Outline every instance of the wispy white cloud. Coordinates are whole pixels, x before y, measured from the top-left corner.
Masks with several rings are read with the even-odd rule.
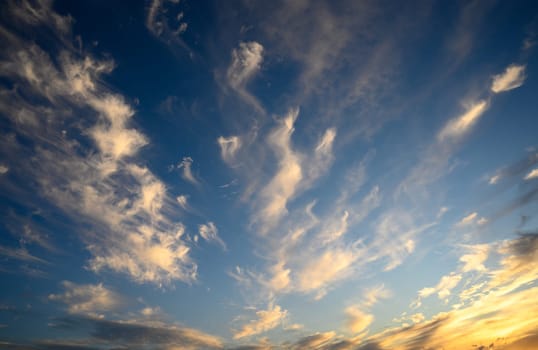
[[[198,226],[198,231],[200,235],[205,241],[210,242],[214,242],[218,244],[222,247],[223,250],[227,250],[226,244],[224,242],[218,235],[218,230],[214,223],[213,222],[209,222],[206,224],[202,224]]]
[[[524,180],[529,180],[533,179],[538,178],[538,168],[534,168],[536,169],[532,169],[524,178]]]
[[[482,115],[488,108],[488,104],[486,100],[481,100],[469,106],[464,113],[450,120],[440,132],[438,135],[438,139],[441,141],[446,141],[451,139],[455,139],[459,138],[467,133],[474,125]]]
[[[458,222],[456,224],[457,227],[464,227],[472,225],[483,225],[487,223],[488,221],[486,218],[482,217],[481,218],[477,212],[473,212],[464,217]]]
[[[294,130],[293,126],[299,114],[298,108],[290,111],[283,119],[279,121],[279,126],[269,135],[268,140],[278,159],[278,171],[262,191],[261,195],[262,199],[262,208],[259,213],[257,220],[261,220],[264,225],[275,225],[287,212],[287,203],[296,192],[299,184],[303,177],[303,170],[301,166],[300,155],[291,148],[291,136]]]
[[[513,64],[508,66],[504,72],[500,74],[493,76],[493,81],[491,87],[491,91],[495,93],[499,93],[515,89],[523,85],[526,78],[525,72],[526,66],[524,65],[519,65]]]
[[[132,126],[134,111],[121,95],[112,92],[102,80],[102,75],[113,71],[113,61],[99,61],[69,45],[70,30],[59,30],[55,24],[53,34],[64,44],[64,50],[55,56],[46,52],[36,44],[10,34],[9,39],[16,49],[2,56],[2,75],[21,87],[18,91],[4,89],[0,95],[3,112],[13,124],[15,133],[33,141],[32,147],[20,143],[14,138],[4,145],[32,154],[32,162],[25,162],[13,159],[15,165],[36,179],[36,187],[32,187],[26,195],[32,197],[37,193],[55,204],[56,208],[87,229],[79,230],[78,234],[92,255],[87,268],[97,272],[105,269],[125,273],[137,282],[167,283],[173,280],[192,281],[196,275],[196,265],[189,256],[190,249],[182,238],[183,226],[170,217],[173,200],[168,196],[165,185],[146,167],[138,165],[138,151],[149,142],[145,135]],[[40,22],[49,9],[49,2],[37,2],[17,8],[27,17]],[[32,118],[45,112],[48,118]],[[21,119],[19,110],[29,117]],[[55,23],[71,23],[57,19]],[[47,15],[47,21],[53,20]]]
[[[440,208],[437,214],[437,218],[440,218],[444,216],[450,209],[448,207],[444,206]]]
[[[221,156],[224,162],[228,163],[233,165],[236,155],[240,148],[242,143],[241,138],[237,136],[223,137],[222,136],[217,139],[217,141],[220,147],[221,152]]]
[[[419,323],[425,320],[426,318],[423,313],[416,313],[409,315],[405,311],[400,317],[396,318],[393,319],[393,322],[400,323],[404,326],[408,326],[408,322],[410,322],[414,324]]]
[[[229,86],[238,93],[238,95],[257,110],[263,113],[263,108],[260,104],[259,101],[246,90],[246,85],[260,69],[263,58],[264,49],[262,45],[255,41],[251,42],[243,42],[239,43],[239,48],[233,49],[231,54],[232,59],[226,75]]]
[[[451,170],[450,160],[460,145],[465,135],[471,132],[476,123],[489,107],[489,101],[485,100],[479,100],[468,103],[463,113],[449,120],[445,124],[439,131],[435,140],[420,157],[418,164],[411,168],[408,174],[400,183],[396,192],[396,198],[402,194],[406,194],[412,198],[419,196],[427,196],[426,186],[448,174]]]
[[[393,293],[382,284],[365,290],[361,304],[363,307],[367,308],[371,307],[379,302],[380,300],[389,298],[393,296]]]
[[[184,18],[184,13],[176,6],[181,2],[174,0],[151,0],[147,10],[145,25],[150,32],[157,38],[167,45],[170,50],[177,54],[177,47],[187,51],[192,59],[194,57],[194,53],[181,37],[181,36],[188,28],[188,24]]]
[[[101,284],[77,284],[67,281],[63,281],[62,285],[64,289],[64,293],[60,294],[50,294],[48,297],[49,300],[61,302],[66,304],[69,313],[74,314],[79,314],[92,316],[103,317],[101,313],[116,310],[123,302],[122,297],[118,294],[108,289]]]
[[[48,262],[44,260],[29,253],[29,251],[25,248],[13,248],[2,246],[0,246],[0,255],[8,258],[15,259],[20,261],[37,263],[44,264]]]
[[[347,326],[352,333],[358,333],[362,332],[368,328],[374,320],[374,316],[361,310],[361,309],[355,306],[352,306],[345,309],[347,317]]]
[[[182,161],[177,165],[178,169],[182,169],[182,178],[187,181],[195,185],[199,185],[199,182],[197,178],[193,175],[192,170],[193,159],[190,157],[183,157]]]
[[[0,164],[0,175],[4,175],[5,174],[9,171],[9,167],[3,164]]]
[[[451,290],[455,288],[459,283],[462,278],[461,274],[451,273],[451,274],[443,276],[435,287],[429,287],[421,289],[418,293],[419,297],[424,298],[428,297],[433,294],[437,293],[439,298],[440,299],[444,299],[451,294]]]
[[[262,333],[272,329],[282,324],[283,320],[288,316],[288,311],[283,309],[278,305],[269,304],[267,310],[260,310],[256,311],[256,319],[249,322],[242,326],[240,330],[234,332],[233,339],[239,339]]]
[[[318,291],[317,299],[321,297],[326,293],[325,287],[330,284],[349,276],[352,271],[351,267],[355,261],[359,258],[359,250],[352,246],[345,248],[335,248],[325,250],[320,256],[313,258],[305,264],[303,268],[297,272],[298,280],[298,289],[304,292],[309,292]]]
[[[180,195],[176,197],[177,204],[178,203],[183,209],[187,209],[188,207],[188,196],[184,195]]]
[[[474,212],[462,218],[457,224],[459,226],[465,226],[473,223],[478,216],[478,212]]]
[[[333,146],[335,139],[337,135],[336,128],[333,127],[326,130],[319,140],[317,145],[314,150],[312,160],[305,165],[307,168],[309,179],[310,181],[314,181],[323,174],[327,172],[334,158],[333,151]]]
[[[492,185],[496,184],[500,181],[501,177],[500,175],[494,175],[490,177],[488,181],[489,184]]]
[[[365,290],[362,297],[363,300],[358,304],[349,306],[344,310],[347,318],[347,326],[350,331],[354,333],[359,333],[364,332],[371,325],[374,320],[374,315],[369,312],[370,308],[381,300],[386,299],[392,296],[392,292],[383,285],[381,285]]]
[[[481,245],[464,246],[470,252],[460,257],[460,261],[464,263],[464,265],[461,269],[462,273],[473,271],[480,271],[482,272],[486,270],[484,263],[487,259],[489,254],[490,248],[486,243]]]

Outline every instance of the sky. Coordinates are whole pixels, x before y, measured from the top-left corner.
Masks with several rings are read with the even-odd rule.
[[[266,350],[292,349],[347,350],[478,349],[530,350],[538,348],[538,21],[537,1],[367,1],[255,1],[165,0],[125,1],[9,0],[0,2],[0,349],[35,350],[173,350],[181,349]]]

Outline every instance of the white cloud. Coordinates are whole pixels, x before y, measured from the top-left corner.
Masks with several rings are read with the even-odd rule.
[[[238,49],[232,49],[232,60],[227,72],[227,79],[229,86],[237,92],[245,101],[253,106],[259,111],[263,111],[263,109],[255,97],[252,96],[246,89],[246,85],[259,70],[263,59],[263,53],[264,49],[262,45],[256,42],[241,42]]]
[[[227,72],[227,75],[229,83],[234,89],[242,88],[248,81],[260,68],[263,58],[263,46],[256,42],[241,42],[239,45],[239,49],[234,49],[232,52],[232,62]]]
[[[443,141],[450,139],[456,139],[462,136],[471,129],[480,117],[486,110],[488,106],[488,102],[481,100],[469,106],[463,114],[450,120],[441,131],[438,135],[438,140]]]
[[[352,333],[358,333],[362,332],[368,328],[374,320],[374,316],[361,310],[361,309],[355,306],[351,306],[346,308],[345,312],[347,316],[347,326]]]
[[[425,298],[435,293],[439,294],[438,295],[439,299],[444,299],[451,294],[451,290],[455,288],[459,283],[462,277],[460,274],[451,273],[451,274],[443,276],[435,287],[430,287],[421,289],[418,293],[420,298]]]
[[[188,29],[188,23],[184,21],[184,13],[178,10],[177,5],[181,2],[177,0],[152,0],[147,9],[147,14],[145,24],[148,29],[155,37],[159,39],[173,51],[175,52],[176,46],[178,46],[188,51],[192,59],[194,54],[185,42],[181,39],[181,35]]]
[[[5,174],[9,171],[9,167],[3,164],[0,164],[0,175],[4,175]]]
[[[150,5],[148,9],[148,13],[146,19],[146,27],[153,33],[158,36],[162,33],[162,25],[163,24],[156,20],[158,15],[161,10],[162,0],[152,0]]]
[[[379,302],[380,300],[389,298],[394,294],[382,284],[381,285],[371,288],[365,291],[361,305],[366,308],[368,308]]]
[[[290,276],[291,270],[288,268],[286,268],[284,262],[279,262],[270,268],[271,278],[268,282],[268,285],[272,290],[279,291],[285,290],[290,284],[291,280]]]
[[[357,252],[351,248],[346,249],[338,248],[328,249],[319,256],[311,259],[301,270],[297,272],[299,290],[307,292],[322,290],[331,283],[347,276],[351,273],[351,266],[356,261],[359,256]]]
[[[66,44],[63,52],[53,58],[33,42],[27,42],[13,34],[13,45],[19,49],[4,55],[2,64],[6,75],[22,88],[23,93],[2,89],[2,100],[12,100],[13,109],[4,114],[13,119],[16,133],[35,141],[31,150],[22,144],[17,144],[23,151],[32,153],[33,162],[18,161],[17,165],[36,180],[36,187],[31,188],[51,202],[65,214],[85,228],[77,231],[92,256],[88,264],[89,269],[97,272],[104,269],[125,273],[137,282],[165,283],[174,280],[189,282],[195,279],[197,267],[189,256],[189,248],[181,238],[184,227],[170,216],[173,201],[169,198],[164,184],[146,167],[138,165],[138,151],[149,142],[146,136],[131,126],[134,111],[123,97],[110,91],[101,78],[103,74],[111,72],[114,66],[112,61],[98,61],[88,56],[80,58],[80,52]],[[29,122],[20,122],[16,109],[25,108],[27,114],[44,115],[47,118],[36,118]],[[59,38],[66,43],[65,31],[55,31]],[[35,15],[37,10],[29,4],[28,13]],[[87,136],[95,144],[79,141]]]
[[[421,313],[418,313],[414,314],[409,317],[412,322],[414,323],[418,323],[422,322],[425,318],[425,316]]]
[[[291,110],[283,119],[279,121],[279,125],[269,136],[268,140],[278,158],[278,171],[268,184],[264,188],[261,193],[263,200],[263,207],[258,215],[258,219],[270,226],[276,224],[287,212],[287,204],[291,197],[296,193],[297,187],[303,178],[303,171],[300,160],[300,155],[293,150],[291,146],[291,136],[294,130],[293,125],[299,113],[298,109]]]
[[[237,136],[231,136],[227,138],[220,136],[217,140],[221,150],[221,156],[224,162],[230,164],[235,161],[235,157],[237,152],[241,146],[241,139]]]
[[[183,169],[182,174],[182,178],[187,181],[195,185],[199,185],[199,182],[193,174],[192,171],[192,163],[194,162],[192,158],[190,157],[183,157],[182,161],[178,164],[178,169]]]
[[[429,287],[421,289],[418,293],[418,295],[423,298],[427,297],[435,293],[436,292],[436,288]]]
[[[538,168],[531,170],[524,178],[524,180],[529,180],[533,179],[538,178]]]
[[[421,313],[416,313],[411,315],[407,315],[407,312],[405,312],[398,318],[394,318],[392,322],[403,323],[405,324],[408,320],[409,321],[416,324],[421,322],[425,320],[425,316]]]
[[[478,245],[468,246],[464,247],[471,252],[460,257],[460,261],[464,263],[464,265],[461,269],[462,272],[477,271],[485,271],[486,269],[483,263],[487,260],[489,253],[489,247],[486,243],[482,245]]]
[[[82,314],[94,316],[98,316],[103,312],[108,312],[117,309],[122,303],[122,298],[116,293],[106,288],[101,284],[90,284],[80,285],[65,280],[62,285],[65,290],[63,294],[52,294],[48,296],[49,300],[58,301],[67,305],[69,313],[76,314]]]
[[[334,159],[333,152],[333,145],[337,134],[335,128],[328,128],[324,133],[319,140],[318,143],[313,152],[313,155],[310,160],[306,165],[308,168],[308,172],[309,182],[313,182],[323,174],[327,172]]]
[[[498,93],[508,91],[520,87],[524,82],[526,77],[525,74],[526,65],[519,65],[513,64],[508,66],[504,72],[504,73],[493,76],[493,81],[491,87],[491,92]]]
[[[243,326],[240,330],[234,332],[233,339],[239,339],[262,333],[272,329],[276,327],[281,324],[288,314],[288,310],[283,310],[279,305],[275,305],[269,304],[267,310],[262,310],[256,311],[256,319],[251,321]]]
[[[102,246],[89,247],[95,257],[90,262],[90,268],[96,272],[106,268],[119,272],[128,273],[136,282],[148,282],[161,283],[176,279],[188,282],[196,278],[196,265],[192,263],[188,255],[190,249],[180,240],[182,230],[178,231],[176,236],[145,226],[141,226],[131,233],[125,236],[124,241],[118,242],[105,246],[106,242],[102,242]]]
[[[491,185],[497,184],[500,181],[501,177],[500,175],[495,175],[491,177],[488,182]]]
[[[459,226],[467,226],[473,223],[474,223],[478,216],[478,212],[474,212],[462,218],[456,225]]]
[[[438,219],[444,216],[445,213],[449,211],[449,208],[445,206],[444,206],[440,208],[438,212],[437,217]]]
[[[221,246],[223,250],[227,250],[226,245],[222,239],[218,236],[218,230],[214,223],[212,222],[208,222],[207,224],[203,224],[199,225],[199,233],[200,235],[205,241],[210,242],[215,242]]]
[[[457,274],[449,274],[451,275],[443,276],[440,281],[436,287],[436,289],[439,299],[443,299],[450,295],[451,294],[451,290],[455,288],[459,283],[462,277],[461,275]]]
[[[188,196],[184,195],[180,195],[176,197],[177,204],[178,203],[183,209],[187,209],[188,207]]]

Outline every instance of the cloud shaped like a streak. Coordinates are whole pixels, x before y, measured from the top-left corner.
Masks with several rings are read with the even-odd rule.
[[[257,318],[243,325],[241,329],[235,332],[233,338],[235,339],[239,339],[262,333],[272,329],[276,327],[281,324],[288,314],[287,310],[282,309],[279,305],[275,305],[269,304],[268,309],[266,310],[260,310],[256,311],[256,316]]]
[[[485,225],[488,221],[487,219],[483,217],[479,217],[478,213],[477,212],[473,212],[464,217],[458,222],[456,224],[457,227],[464,227],[476,224],[481,225]]]
[[[441,141],[452,139],[456,139],[462,136],[470,130],[472,126],[476,123],[483,113],[487,110],[488,104],[486,101],[482,100],[477,102],[473,104],[461,115],[450,120],[440,132],[438,135],[438,139]]]
[[[526,176],[525,174],[524,180],[530,180],[538,178],[538,168],[534,168],[536,169],[532,169]]]
[[[14,50],[0,54],[1,75],[21,87],[18,91],[2,89],[0,113],[8,119],[17,135],[31,140],[31,144],[20,144],[16,138],[2,140],[2,147],[12,166],[36,179],[36,188],[21,188],[28,202],[37,193],[52,203],[74,221],[89,229],[78,231],[92,256],[87,267],[96,272],[105,269],[125,273],[137,282],[167,283],[173,280],[192,281],[196,276],[196,265],[189,257],[189,248],[182,239],[183,226],[166,215],[173,201],[167,195],[165,185],[146,167],[137,164],[138,151],[149,142],[146,136],[131,126],[134,111],[122,96],[109,90],[101,76],[112,71],[114,64],[110,61],[99,61],[88,55],[79,58],[77,49],[70,45],[70,28],[63,25],[70,22],[67,17],[45,15],[51,11],[49,2],[39,2],[19,7],[12,13],[19,22],[39,28],[45,26],[51,28],[56,40],[66,45],[54,58],[38,46],[39,38],[30,43],[12,33],[1,34]],[[10,149],[13,154],[24,153],[33,155],[30,162],[21,162],[9,155]],[[37,118],[45,112],[48,118]]]
[[[25,262],[29,262],[43,264],[47,264],[47,261],[31,254],[29,252],[26,248],[15,248],[0,246],[0,255],[9,258],[14,259]]]
[[[526,78],[525,72],[526,66],[524,65],[516,65],[514,64],[507,67],[505,71],[501,74],[493,76],[493,81],[491,87],[491,91],[495,93],[499,93],[515,89],[523,85]]]
[[[83,315],[96,316],[100,313],[114,310],[120,306],[122,302],[121,296],[105,287],[101,284],[86,284],[80,285],[69,281],[65,281],[61,283],[65,291],[61,294],[50,294],[48,297],[49,300],[61,302],[67,305],[69,313]]]
[[[262,45],[255,41],[251,42],[243,42],[239,43],[239,48],[233,49],[231,55],[232,57],[230,65],[227,70],[226,76],[228,84],[243,99],[257,110],[263,113],[263,109],[258,100],[246,90],[246,85],[260,69],[263,58],[264,49]]]

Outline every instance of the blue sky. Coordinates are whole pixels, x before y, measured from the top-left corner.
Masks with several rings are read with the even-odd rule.
[[[0,349],[361,349],[535,349],[538,345],[538,218],[537,77],[538,7],[534,1],[276,1],[272,2],[161,0],[124,2],[22,1],[4,1],[0,6],[0,218]]]

